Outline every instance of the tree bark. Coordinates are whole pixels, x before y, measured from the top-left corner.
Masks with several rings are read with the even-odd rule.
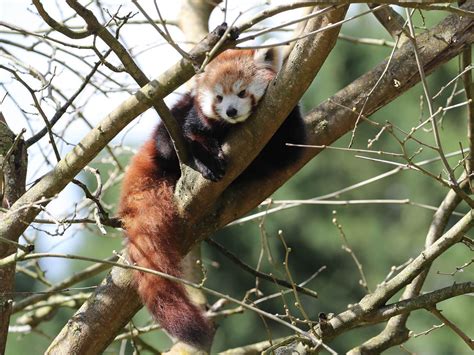
[[[8,126],[1,112],[0,113],[0,166],[5,168],[1,171],[3,184],[0,184],[1,193],[3,198],[2,205],[3,208],[9,208],[25,191],[27,164],[27,159],[26,146],[22,138],[18,138],[15,143],[15,136]],[[12,308],[15,272],[15,263],[4,268],[0,268],[0,355],[5,352],[8,333],[9,322]],[[16,252],[17,249],[15,244],[0,240],[0,259]],[[18,242],[19,235],[14,235],[2,235],[2,237],[14,243]],[[5,156],[9,153],[9,157]]]

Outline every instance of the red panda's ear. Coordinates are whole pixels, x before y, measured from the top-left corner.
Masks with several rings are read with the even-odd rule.
[[[266,68],[270,69],[277,72],[281,69],[282,63],[282,58],[281,51],[276,47],[272,47],[268,48],[264,48],[256,50],[254,54],[254,59],[257,67]]]

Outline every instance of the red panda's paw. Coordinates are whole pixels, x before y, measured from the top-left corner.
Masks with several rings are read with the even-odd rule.
[[[201,174],[206,179],[211,181],[216,182],[222,179],[226,171],[227,163],[223,155],[219,154],[211,159],[207,159],[206,163],[203,162],[195,158],[195,164],[196,168]]]

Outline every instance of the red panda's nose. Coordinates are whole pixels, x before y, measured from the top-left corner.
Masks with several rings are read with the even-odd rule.
[[[235,117],[237,114],[237,110],[235,108],[231,107],[229,107],[226,111],[227,116],[231,117]]]

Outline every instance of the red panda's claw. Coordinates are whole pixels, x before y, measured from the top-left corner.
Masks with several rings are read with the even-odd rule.
[[[239,38],[240,33],[239,29],[236,27],[232,27],[229,32],[229,35],[228,35],[231,40],[237,40],[238,36]]]
[[[204,164],[203,162],[197,160],[195,161],[197,170],[199,171],[204,178],[211,181],[216,182],[220,180],[224,177],[226,170],[227,164],[226,160],[222,157],[218,156]]]
[[[229,31],[227,37],[232,40],[236,40],[239,37],[240,33],[238,28],[236,27],[232,27]],[[225,22],[222,23],[222,24],[218,26],[215,30],[218,36],[221,37],[223,36],[228,29],[228,24]]]
[[[228,24],[225,22],[224,22],[215,28],[217,29],[213,30],[215,31],[219,37],[222,37],[227,29],[228,28]]]

